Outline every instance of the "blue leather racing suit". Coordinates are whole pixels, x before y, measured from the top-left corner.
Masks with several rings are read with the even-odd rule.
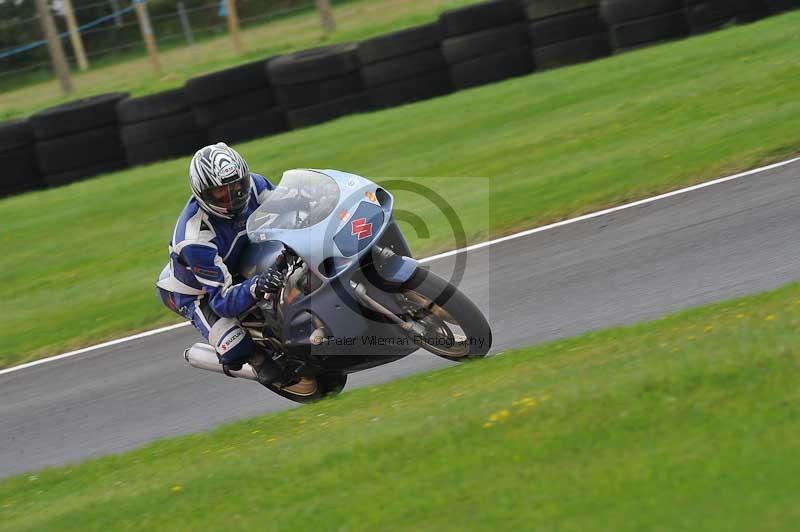
[[[203,336],[216,350],[222,364],[228,364],[244,361],[251,355],[253,347],[252,340],[236,318],[255,305],[256,301],[251,294],[252,279],[246,279],[235,285],[233,277],[238,272],[240,257],[247,243],[246,226],[247,217],[264,201],[266,191],[273,189],[273,185],[263,176],[251,173],[251,191],[248,203],[243,212],[233,219],[226,219],[211,215],[202,209],[194,197],[189,200],[177,221],[169,247],[169,262],[162,272],[157,284],[160,297],[166,306],[190,321]]]

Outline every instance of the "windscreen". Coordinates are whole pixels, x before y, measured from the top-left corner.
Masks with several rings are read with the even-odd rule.
[[[247,226],[248,233],[258,233],[273,229],[304,229],[314,226],[329,217],[339,203],[340,193],[339,187],[333,179],[321,173],[311,171],[303,172],[288,172],[275,189],[268,192],[266,200],[249,218]]]

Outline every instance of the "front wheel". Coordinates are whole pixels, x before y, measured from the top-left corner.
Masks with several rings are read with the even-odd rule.
[[[440,357],[454,361],[462,361],[483,357],[489,352],[492,342],[492,331],[482,312],[471,300],[452,284],[426,269],[418,268],[407,282],[402,285],[397,295],[399,304],[404,311],[403,318],[414,322],[414,341],[420,347]]]

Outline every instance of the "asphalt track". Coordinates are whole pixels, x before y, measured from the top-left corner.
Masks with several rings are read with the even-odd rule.
[[[800,161],[793,164],[500,243],[470,252],[462,288],[486,311],[494,330],[494,352],[610,326],[646,320],[671,311],[774,288],[800,277],[800,243],[795,233],[800,227]],[[192,328],[184,328],[0,375],[0,476],[129,449],[158,438],[204,430],[231,420],[293,406],[255,383],[239,381],[188,367],[179,356],[185,346],[199,340]],[[398,362],[352,376],[348,387],[378,383],[448,363],[420,352]],[[452,256],[432,262],[431,268],[446,275],[452,270]]]

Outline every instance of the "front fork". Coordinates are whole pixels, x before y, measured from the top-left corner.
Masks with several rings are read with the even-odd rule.
[[[373,247],[372,256],[372,260],[376,271],[381,279],[391,284],[402,284],[409,280],[419,266],[419,262],[412,258],[396,254],[390,247],[382,247],[378,245]]]
[[[411,258],[396,254],[392,249],[375,245],[373,249],[372,260],[375,272],[379,278],[370,280],[372,284],[387,283],[394,286],[399,286],[408,281],[412,276],[419,266],[419,262]],[[356,298],[361,304],[383,316],[395,323],[404,331],[409,334],[420,334],[419,327],[414,321],[404,319],[368,294],[366,285],[352,280],[350,284]]]

